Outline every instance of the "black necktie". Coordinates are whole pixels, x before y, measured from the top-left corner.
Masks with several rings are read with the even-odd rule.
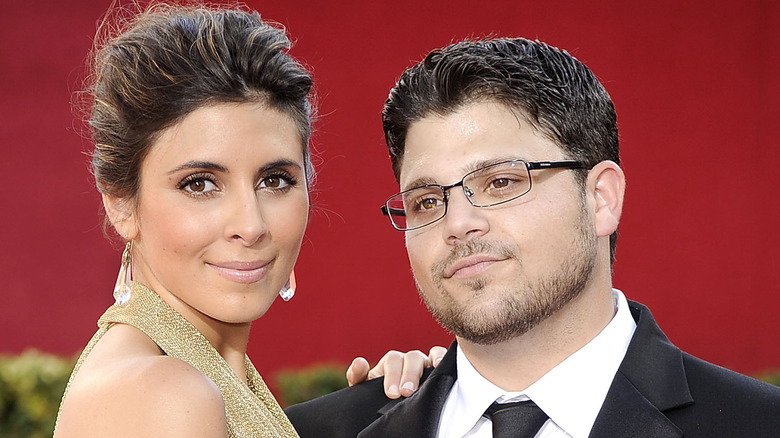
[[[549,417],[531,400],[525,401],[502,404],[495,402],[487,409],[484,415],[492,421],[493,438],[533,438]]]

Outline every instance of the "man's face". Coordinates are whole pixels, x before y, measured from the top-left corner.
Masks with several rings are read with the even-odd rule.
[[[406,246],[419,291],[434,316],[448,329],[461,338],[480,344],[495,344],[523,334],[554,313],[579,294],[591,278],[597,250],[592,216],[586,207],[582,189],[571,171],[560,169],[532,170],[533,188],[528,194],[506,204],[485,208],[472,207],[459,187],[451,189],[447,213],[440,221],[420,229],[406,232]],[[561,149],[533,129],[526,121],[504,106],[496,103],[484,102],[470,105],[444,117],[434,115],[413,123],[408,131],[400,178],[401,191],[429,183],[447,185],[458,181],[467,173],[497,160],[549,161],[566,159]]]

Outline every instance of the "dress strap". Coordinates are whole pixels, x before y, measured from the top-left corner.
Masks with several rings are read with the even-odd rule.
[[[217,351],[193,325],[161,299],[158,294],[137,282],[132,282],[130,300],[121,305],[113,304],[98,320],[99,330],[82,355],[84,357],[101,336],[113,325],[119,323],[131,325],[142,331],[158,345],[166,355],[183,360],[208,376],[217,386],[222,394],[225,405],[229,437],[299,437],[248,357],[245,361],[248,385],[241,380]]]

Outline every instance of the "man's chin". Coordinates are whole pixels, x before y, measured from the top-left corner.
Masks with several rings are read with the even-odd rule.
[[[476,330],[473,328],[465,329],[461,327],[456,330],[449,330],[459,338],[474,344],[486,346],[490,346],[509,341],[525,334],[529,330],[521,331],[508,331],[503,329],[497,330]]]
[[[532,318],[518,318],[518,315],[507,315],[507,309],[498,303],[489,306],[483,301],[481,306],[468,306],[457,309],[436,309],[429,307],[429,309],[439,323],[446,329],[458,337],[473,343],[483,345],[493,345],[511,340],[524,334],[537,325],[541,320]]]

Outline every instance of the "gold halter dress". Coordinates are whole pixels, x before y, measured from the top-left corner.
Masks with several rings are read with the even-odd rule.
[[[130,300],[123,305],[115,304],[108,308],[98,321],[98,330],[85,348],[77,362],[70,379],[72,381],[82,363],[96,344],[111,326],[118,323],[128,324],[144,332],[169,356],[183,360],[208,376],[220,389],[225,405],[229,437],[298,437],[297,433],[249,359],[245,357],[247,385],[241,380],[202,334],[189,322],[160,298],[158,294],[138,283],[132,282]]]

